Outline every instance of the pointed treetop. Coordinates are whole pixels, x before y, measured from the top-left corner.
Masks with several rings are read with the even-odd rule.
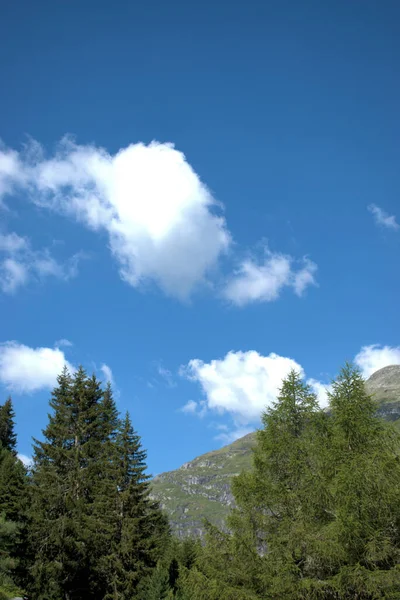
[[[3,405],[0,405],[0,442],[2,446],[14,454],[16,454],[17,437],[14,431],[15,423],[15,414],[13,409],[11,397],[9,397]]]
[[[271,424],[293,428],[295,437],[300,434],[301,430],[309,415],[316,412],[319,408],[316,396],[311,389],[303,380],[301,374],[292,369],[283,381],[276,401],[271,408],[267,409],[263,416],[264,425]]]
[[[366,446],[374,442],[375,438],[382,431],[382,423],[375,417],[377,407],[372,398],[367,392],[364,379],[359,368],[351,363],[347,362],[332,385],[332,391],[329,395],[330,404],[336,432],[341,434],[346,449],[363,451]]]

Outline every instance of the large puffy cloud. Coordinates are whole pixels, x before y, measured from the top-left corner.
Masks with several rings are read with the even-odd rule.
[[[167,294],[186,299],[196,286],[207,279],[207,274],[216,266],[219,256],[229,248],[231,237],[223,217],[215,213],[216,201],[182,154],[171,144],[152,143],[147,146],[141,143],[133,144],[112,155],[95,146],[80,146],[65,138],[52,159],[45,159],[41,147],[34,142],[22,158],[9,150],[0,154],[0,193],[10,191],[11,184],[23,186],[35,203],[72,216],[93,230],[103,230],[108,233],[111,250],[119,265],[121,277],[135,287],[147,281],[155,282]]]
[[[74,367],[68,362],[63,351],[59,348],[40,347],[34,348],[13,341],[9,341],[4,343],[0,344],[0,382],[9,389],[20,393],[27,392],[33,392],[46,388],[51,389],[56,383],[57,378],[65,365],[73,373]]]
[[[374,372],[384,367],[396,364],[396,365],[400,364],[400,346],[397,347],[383,346],[374,343],[374,345],[364,346],[356,356],[354,360],[361,370],[364,377],[367,378],[371,376]]]
[[[199,383],[204,393],[208,409],[222,413],[227,412],[232,414],[238,422],[243,424],[255,421],[259,418],[262,411],[275,400],[283,379],[292,368],[303,375],[303,369],[295,360],[272,353],[267,356],[262,355],[255,351],[239,352],[230,351],[223,359],[212,360],[209,364],[197,359],[191,360],[182,372],[190,379]]]
[[[211,272],[216,269],[220,256],[227,252],[231,244],[231,236],[223,216],[217,213],[219,206],[208,189],[187,161],[184,155],[168,143],[132,144],[113,155],[95,145],[79,145],[66,137],[58,146],[53,158],[46,158],[43,150],[37,142],[31,141],[21,154],[5,149],[0,150],[0,196],[14,192],[19,186],[30,199],[37,204],[68,215],[94,230],[107,232],[109,247],[119,266],[120,275],[129,285],[136,287],[151,282],[159,286],[166,294],[186,300],[200,284],[208,282]],[[297,266],[294,258],[266,252],[265,260],[260,263],[251,259],[243,262],[229,281],[223,295],[239,307],[254,301],[271,301],[278,297],[283,287],[291,287],[297,295],[302,295],[306,287],[315,283],[316,265],[307,259]]]
[[[20,236],[13,232],[8,234],[0,234],[0,290],[6,293],[13,293],[32,279],[43,279],[50,276],[66,281],[77,275],[78,264],[81,254],[76,254],[64,263],[60,263],[53,257],[48,249],[39,250],[33,250],[28,239]]]
[[[265,258],[259,262],[253,259],[244,260],[228,282],[224,292],[225,297],[238,307],[253,302],[268,302],[276,300],[284,287],[292,287],[298,296],[302,295],[307,286],[316,284],[315,277],[317,266],[311,261],[304,258],[302,268],[295,269],[293,257],[271,252],[265,248]]]

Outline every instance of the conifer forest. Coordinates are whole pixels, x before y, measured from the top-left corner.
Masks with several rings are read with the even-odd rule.
[[[110,384],[105,385],[81,368],[71,374],[65,367],[50,397],[48,421],[40,439],[33,439],[33,464],[26,468],[18,458],[14,411],[11,397],[5,400],[0,409],[0,599],[25,598],[40,600],[279,600],[330,600],[400,598],[400,439],[396,426],[376,416],[376,406],[357,367],[346,363],[331,386],[328,409],[320,409],[314,394],[295,370],[283,381],[274,405],[264,412],[253,455],[253,467],[232,480],[235,503],[222,530],[207,522],[205,539],[178,539],[171,533],[167,516],[151,495],[151,478],[147,471],[146,452],[130,414],[119,415]]]

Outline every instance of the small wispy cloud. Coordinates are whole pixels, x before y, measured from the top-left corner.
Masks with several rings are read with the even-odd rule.
[[[100,368],[101,372],[102,372],[107,383],[109,382],[112,385],[116,384],[115,383],[112,371],[112,369],[106,364],[104,362]]]
[[[3,293],[12,294],[31,280],[43,280],[48,277],[54,277],[63,281],[67,281],[75,277],[78,272],[78,264],[83,255],[79,252],[63,263],[58,262],[51,254],[47,248],[40,250],[34,250],[28,238],[19,236],[14,232],[7,234],[0,234],[0,288]]]
[[[302,296],[306,288],[311,285],[316,285],[315,275],[317,270],[317,265],[307,258],[303,259],[300,269],[295,267],[296,261],[290,256],[272,252],[265,248],[263,260],[259,261],[250,258],[243,261],[228,282],[223,294],[232,304],[240,307],[255,302],[271,302],[277,300],[284,288],[292,288],[297,296]]]
[[[254,431],[254,428],[246,427],[242,428],[240,427],[229,431],[223,432],[217,435],[214,439],[219,441],[224,444],[229,444],[246,435]]]
[[[64,347],[72,347],[73,345],[73,344],[70,340],[64,338],[57,340],[55,343],[55,347],[59,347],[57,348]]]
[[[184,413],[194,415],[200,418],[204,417],[207,411],[207,406],[205,401],[196,402],[192,400],[190,400],[179,410]]]
[[[399,230],[400,226],[397,222],[395,215],[390,215],[380,207],[374,204],[370,204],[368,207],[369,212],[374,216],[375,223],[380,226],[396,231]]]
[[[167,386],[171,388],[176,386],[176,384],[174,381],[172,372],[168,369],[162,366],[163,365],[158,365],[157,368],[158,375],[163,379]]]

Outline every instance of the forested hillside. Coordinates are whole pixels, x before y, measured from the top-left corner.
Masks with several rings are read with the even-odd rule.
[[[294,370],[286,377],[274,405],[263,414],[261,430],[225,448],[203,456],[182,467],[182,489],[189,476],[198,497],[191,510],[204,510],[204,516],[221,521],[222,527],[204,523],[205,533],[202,544],[196,536],[180,540],[172,534],[168,520],[151,492],[144,448],[128,414],[121,416],[117,410],[110,384],[102,388],[101,382],[80,368],[72,375],[64,368],[50,397],[50,414],[41,440],[34,440],[33,466],[28,471],[18,458],[13,406],[10,398],[0,408],[0,600],[23,596],[39,600],[160,600],[164,599],[193,600],[359,599],[400,598],[400,435],[396,428],[400,366],[380,370],[365,384],[358,370],[347,363],[333,384],[327,410],[321,410],[315,396]],[[179,481],[169,482],[165,475],[160,479],[173,507],[172,524],[176,531],[175,515],[187,515],[187,498],[174,492]],[[212,506],[221,506],[217,516]],[[228,481],[235,470],[241,473]]]

